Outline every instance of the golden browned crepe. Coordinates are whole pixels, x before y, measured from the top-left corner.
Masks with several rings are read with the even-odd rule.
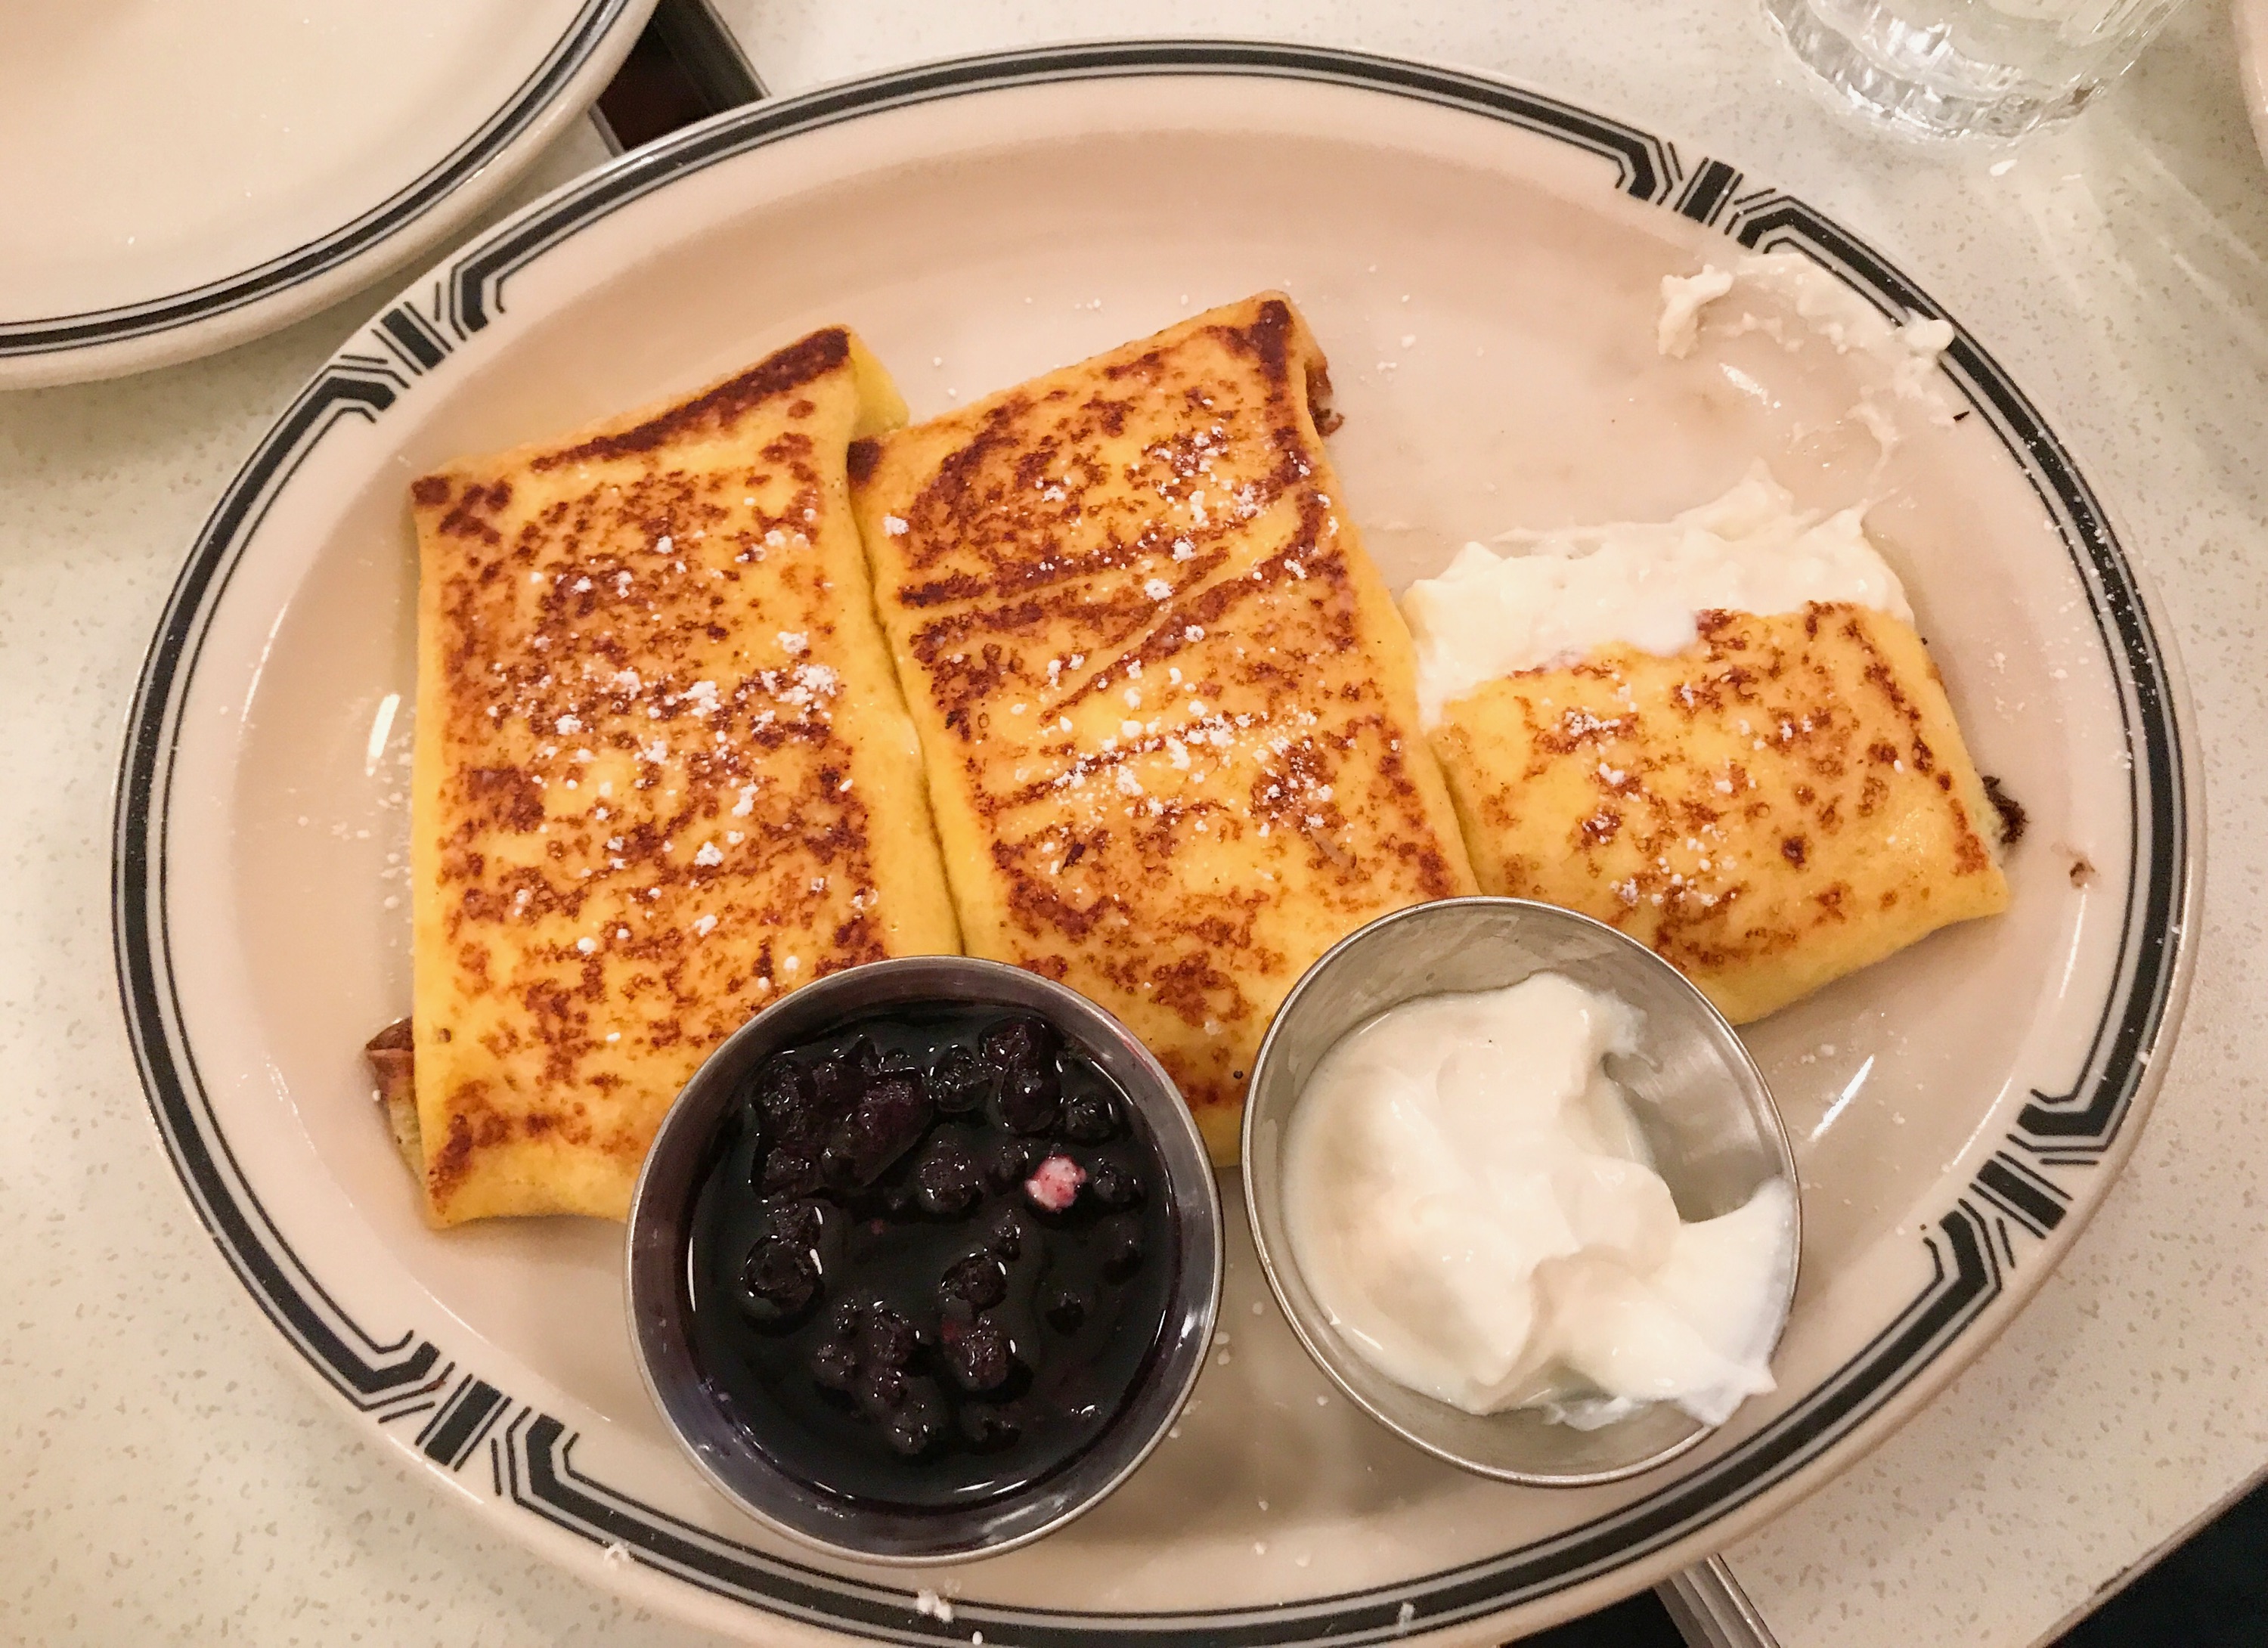
[[[1871,608],[1837,603],[1772,617],[1705,613],[1697,645],[1673,658],[1615,646],[1568,667],[1530,670],[1491,682],[1447,706],[1431,737],[1454,797],[1480,883],[1488,893],[1543,900],[1617,925],[1677,965],[1735,1022],[1755,1019],[1948,923],[2003,910],[2009,894],[1990,835],[1995,813],[1966,750],[1936,669],[1909,624]]]
[[[903,422],[902,402],[853,336],[831,327],[696,395],[560,439],[446,467],[412,488],[422,564],[413,823],[416,1114],[430,1216],[441,1225],[491,1215],[573,1212],[622,1218],[651,1136],[679,1087],[721,1038],[783,992],[830,970],[883,956],[957,949],[912,732],[876,622],[843,475],[848,444]]]
[[[1344,511],[1315,423],[1328,388],[1323,357],[1288,299],[1265,293],[852,451],[853,486],[880,611],[924,747],[939,835],[968,950],[1064,981],[1116,1012],[1157,1053],[1190,1103],[1217,1160],[1233,1161],[1245,1083],[1262,1034],[1292,982],[1334,941],[1381,913],[1474,887],[1446,791],[1418,727],[1411,643]]]

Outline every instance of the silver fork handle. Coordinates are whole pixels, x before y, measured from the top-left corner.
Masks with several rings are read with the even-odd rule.
[[[1656,1593],[1690,1648],[1778,1648],[1777,1640],[1721,1557],[1714,1557],[1679,1573],[1656,1587]]]

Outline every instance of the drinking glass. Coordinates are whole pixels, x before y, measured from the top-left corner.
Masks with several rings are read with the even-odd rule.
[[[1803,63],[1823,81],[1837,100],[1876,123],[1914,136],[2012,138],[2074,114],[2124,72],[2184,0],[1763,0],[1768,17]]]

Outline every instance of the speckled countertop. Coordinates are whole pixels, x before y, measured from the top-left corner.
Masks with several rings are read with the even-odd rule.
[[[2045,407],[2109,497],[2188,660],[2209,785],[2212,855],[2201,955],[2186,1033],[2139,1153],[2072,1257],[2000,1342],[1878,1454],[1729,1554],[1733,1567],[1786,1648],[1880,1644],[2015,1647],[2039,1640],[2268,1466],[2268,1129],[2256,1124],[2268,1049],[2257,976],[2268,938],[2268,174],[2251,146],[2220,0],[2200,0],[2107,106],[1998,166],[1890,149],[1840,127],[1798,85],[1745,0],[1542,0],[1541,4],[1150,4],[1059,9],[976,0],[943,9],[842,0],[730,0],[724,8],[776,92],[932,55],[1079,34],[1233,33],[1299,38],[1480,66],[1705,141],[1860,228],[1959,313]],[[14,826],[0,842],[5,1143],[0,1157],[0,1639],[33,1643],[690,1644],[708,1640],[567,1580],[484,1529],[351,1432],[290,1368],[176,1192],[147,1120],[115,1005],[107,916],[109,793],[134,673],[182,551],[232,467],[311,369],[376,306],[370,296],[219,358],[111,385],[0,397],[0,745],[15,751]],[[585,129],[546,158],[537,187],[603,157]]]

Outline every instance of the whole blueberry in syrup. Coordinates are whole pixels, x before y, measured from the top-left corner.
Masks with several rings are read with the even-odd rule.
[[[813,1486],[851,1498],[909,1508],[978,1504],[1046,1477],[1092,1444],[1124,1404],[1158,1347],[1175,1276],[1163,1165],[1145,1128],[1108,1078],[1042,1017],[1004,1009],[943,1004],[901,1009],[857,1020],[775,1056],[758,1070],[722,1136],[696,1201],[688,1256],[694,1350],[710,1387],[773,1462]]]

